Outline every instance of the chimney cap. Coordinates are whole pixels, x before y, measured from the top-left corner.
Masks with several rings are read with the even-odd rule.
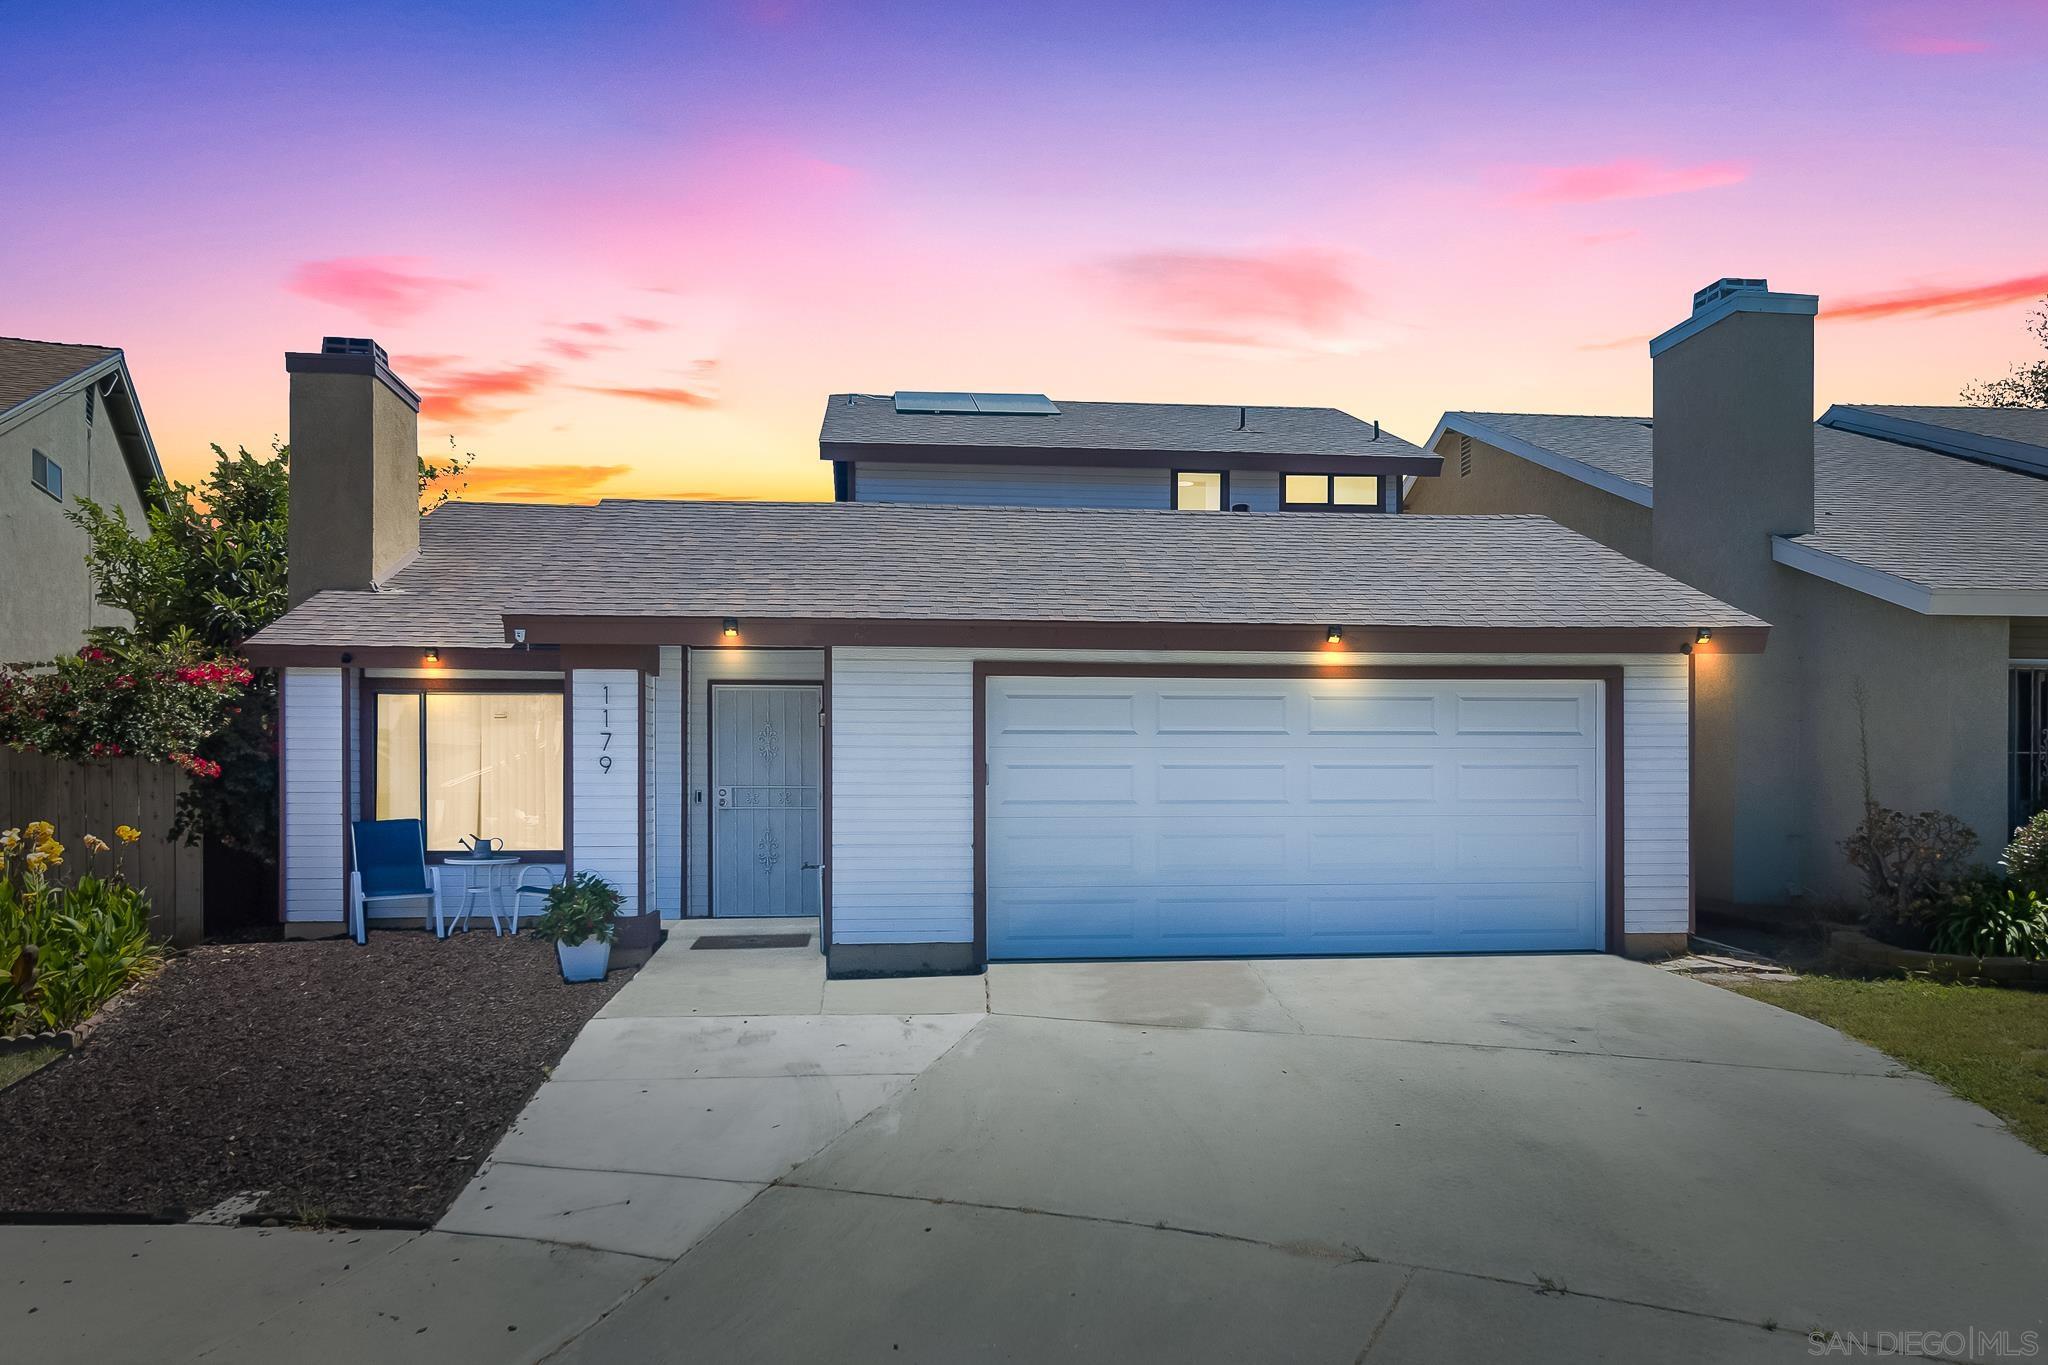
[[[1724,277],[1695,292],[1692,312],[1686,319],[1650,340],[1649,350],[1653,359],[1678,344],[1736,313],[1763,313],[1813,317],[1818,311],[1818,295],[1771,291],[1765,278]]]
[[[1696,313],[1705,307],[1740,293],[1769,292],[1768,279],[1760,278],[1723,277],[1694,293],[1693,308]]]
[[[370,338],[327,336],[322,339],[321,355],[353,355],[373,357],[380,364],[388,365],[388,354],[383,347]]]

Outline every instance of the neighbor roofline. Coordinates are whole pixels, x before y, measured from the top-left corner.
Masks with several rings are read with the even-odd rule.
[[[821,460],[963,465],[1021,465],[1136,468],[1249,470],[1323,474],[1437,475],[1442,469],[1441,457],[1423,450],[1397,454],[1362,451],[1355,454],[1308,453],[1290,454],[1268,450],[1203,451],[1049,446],[1008,446],[820,440]]]
[[[115,348],[112,354],[79,369],[62,380],[0,412],[0,433],[38,416],[79,389],[112,376],[118,378],[124,405],[133,419],[133,432],[114,430],[138,492],[146,497],[149,486],[165,481],[161,464],[121,348]],[[102,395],[102,406],[111,395]]]
[[[1465,412],[1446,412],[1432,433],[1427,446],[1433,451],[1446,432],[1454,431],[1481,440],[1506,452],[1643,507],[1652,506],[1653,494],[1651,489],[1591,464],[1488,426],[1473,414]]]
[[[1777,562],[1923,615],[1987,617],[2048,616],[2048,588],[2020,589],[1935,589],[1783,536],[1772,537],[1772,558]]]
[[[2048,476],[2048,447],[1880,413],[1852,404],[1834,404],[1819,418],[1819,425],[1853,434],[1909,446],[2037,477]]]

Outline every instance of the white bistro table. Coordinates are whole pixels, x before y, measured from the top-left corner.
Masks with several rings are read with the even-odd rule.
[[[522,860],[514,855],[495,855],[488,857],[451,856],[445,859],[445,866],[463,869],[465,886],[460,912],[453,917],[453,923],[445,927],[437,924],[437,936],[444,937],[457,926],[467,932],[470,912],[476,897],[481,895],[496,932],[502,936],[504,929],[500,916],[500,904],[509,892],[515,869]]]

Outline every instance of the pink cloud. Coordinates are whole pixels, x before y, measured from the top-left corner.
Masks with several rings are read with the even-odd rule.
[[[1268,345],[1283,341],[1287,335],[1331,338],[1365,310],[1366,295],[1351,277],[1347,262],[1335,253],[1310,248],[1239,254],[1177,251],[1144,252],[1110,258],[1089,271],[1121,305],[1147,318],[1147,330],[1166,339],[1207,344]]]
[[[291,292],[325,303],[348,308],[377,323],[402,321],[419,314],[451,294],[479,287],[474,281],[423,273],[414,257],[364,256],[302,262],[287,280],[286,288]]]
[[[419,386],[422,397],[421,413],[433,420],[493,420],[510,414],[487,401],[532,394],[553,377],[553,370],[545,365],[529,364],[492,369],[461,370],[430,367]]]
[[[634,316],[625,316],[620,318],[619,325],[626,329],[644,332],[656,332],[668,330],[670,324],[656,319]]]
[[[1995,308],[2048,295],[2048,272],[1962,286],[1924,287],[1883,294],[1853,297],[1838,304],[1823,302],[1820,317],[1828,321],[1861,321],[1908,315],[1943,316]]]
[[[579,341],[560,338],[547,338],[540,343],[542,349],[559,358],[570,360],[584,360],[601,353],[616,351],[619,347],[607,343]]]
[[[1725,160],[1681,166],[1649,158],[1618,158],[1607,162],[1572,165],[1523,167],[1516,174],[1521,186],[1510,196],[1513,202],[1534,205],[1584,204],[1691,193],[1740,183],[1748,178],[1750,167],[1745,161]]]
[[[610,335],[613,330],[611,324],[595,321],[579,321],[562,324],[563,329],[586,335],[600,337]]]
[[[695,408],[707,408],[715,405],[716,399],[699,391],[676,386],[602,386],[578,385],[583,392],[672,406]]]

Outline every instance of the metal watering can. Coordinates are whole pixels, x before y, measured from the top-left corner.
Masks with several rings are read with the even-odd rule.
[[[468,852],[471,858],[488,858],[496,855],[504,846],[504,840],[478,835],[461,837],[457,840]]]

